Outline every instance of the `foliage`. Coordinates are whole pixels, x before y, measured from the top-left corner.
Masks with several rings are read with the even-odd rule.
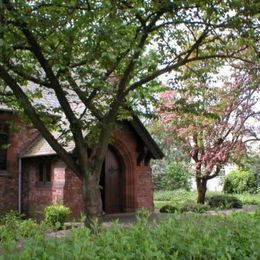
[[[166,166],[165,171],[165,172],[162,177],[161,181],[162,189],[165,190],[172,190],[181,189],[190,190],[191,186],[191,174],[190,170],[187,165],[183,162],[178,162],[172,161]]]
[[[136,224],[127,228],[121,227],[115,222],[110,229],[101,228],[100,232],[96,234],[91,233],[89,229],[85,228],[74,229],[69,237],[63,239],[57,238],[45,238],[29,239],[25,241],[23,248],[20,252],[12,249],[4,252],[1,259],[46,259],[50,258],[57,259],[248,259],[260,259],[259,239],[260,227],[259,223],[260,213],[246,214],[241,213],[227,216],[202,216],[195,214],[174,214],[174,217],[168,218],[157,223],[149,224],[146,219],[139,219]]]
[[[208,201],[208,205],[209,203],[210,207],[217,208],[227,209],[232,208],[242,208],[243,204],[242,203],[239,199],[234,196],[222,195],[214,195],[216,196],[211,196]]]
[[[259,130],[256,126],[248,123],[249,119],[259,121],[260,111],[257,110],[258,95],[259,91],[257,77],[257,62],[249,68],[234,70],[232,78],[225,81],[219,86],[207,80],[203,81],[196,77],[185,79],[183,89],[178,91],[174,90],[166,91],[160,94],[161,100],[161,105],[157,112],[159,118],[164,126],[165,132],[169,133],[169,138],[178,138],[181,142],[180,148],[191,158],[193,165],[193,173],[196,179],[198,195],[198,202],[204,203],[206,190],[207,181],[219,175],[225,164],[231,159],[233,154],[240,155],[246,153],[246,142],[258,139],[257,135]]]
[[[34,236],[41,228],[40,227],[34,220],[28,219],[22,219],[22,216],[13,211],[11,211],[2,217],[0,225],[0,242],[17,241],[21,239],[22,238],[26,238]]]
[[[209,206],[207,205],[202,204],[198,204],[193,201],[188,201],[184,202],[180,209],[181,212],[187,212],[202,213],[207,212],[205,211],[209,210]]]
[[[56,205],[51,205],[47,207],[44,209],[45,221],[50,224],[54,227],[57,228],[61,228],[63,225],[66,219],[70,213],[70,209],[67,207],[63,205],[59,204],[54,204]]]
[[[226,59],[241,59],[242,50],[257,49],[255,38],[258,34],[257,4],[252,1],[228,1],[224,3],[220,1],[161,1],[142,1],[138,0],[128,1],[71,1],[67,2],[57,1],[14,1],[6,0],[1,4],[0,35],[0,80],[1,100],[21,114],[22,110],[57,154],[92,190],[85,195],[87,217],[102,213],[102,208],[99,189],[99,182],[89,176],[99,177],[108,145],[117,122],[128,119],[148,102],[153,99],[152,94],[162,89],[157,77],[176,70],[176,81],[183,67],[198,61],[209,60],[203,72],[197,65],[192,71],[203,76],[223,64]],[[71,140],[75,145],[74,154],[67,152],[66,147]],[[54,138],[52,130],[59,131],[60,139]],[[60,119],[55,122],[49,114],[59,115]],[[48,102],[41,102],[45,99],[57,101],[52,105]],[[88,136],[83,135],[88,129]],[[90,189],[84,188],[85,193]]]
[[[185,171],[186,166],[189,162],[189,158],[182,150],[177,148],[180,146],[180,142],[178,139],[174,139],[170,138],[168,132],[164,131],[164,127],[161,121],[157,120],[149,120],[146,126],[153,137],[160,147],[164,153],[164,158],[161,160],[153,160],[151,164],[152,165],[153,183],[153,187],[155,191],[164,190],[171,190],[171,187],[166,188],[162,180],[165,179],[167,182],[167,177],[171,177],[166,173],[172,174],[170,169],[172,164],[176,164],[176,166],[180,166],[180,168],[183,168],[183,180],[185,184],[184,187],[179,188],[189,189],[189,183],[190,179],[188,174],[189,170]],[[171,182],[170,178],[168,178],[168,181]],[[178,186],[182,186],[182,182]],[[176,179],[179,181],[179,178]],[[176,174],[178,175],[178,171]]]
[[[174,213],[178,211],[178,208],[172,205],[166,204],[168,205],[164,205],[164,206],[160,208],[160,212],[163,213]]]
[[[224,181],[223,191],[226,193],[246,193],[244,192],[251,193],[256,193],[257,191],[257,182],[256,175],[249,171],[237,169],[232,171],[225,176]]]
[[[239,169],[253,171],[256,175],[258,171],[259,173],[260,167],[260,161],[259,148],[255,150],[257,151],[251,151],[245,155],[244,156],[236,157],[236,155],[233,159],[233,162],[237,165]]]

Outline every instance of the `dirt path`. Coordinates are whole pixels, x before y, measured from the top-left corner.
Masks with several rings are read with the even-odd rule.
[[[253,212],[257,210],[260,210],[260,205],[244,205],[243,208],[239,209],[232,209],[216,210],[211,210],[206,212],[205,214],[212,215],[226,215],[236,212]]]

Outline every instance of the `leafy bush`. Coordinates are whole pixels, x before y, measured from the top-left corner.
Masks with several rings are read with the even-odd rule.
[[[246,192],[251,193],[257,193],[257,182],[255,174],[254,175],[251,171],[239,170],[234,170],[229,173],[229,174],[225,176],[223,190],[226,193],[242,193]]]
[[[193,201],[187,201],[181,206],[180,211],[183,212],[189,212],[202,213],[206,212],[209,208],[208,205],[198,204]]]
[[[138,219],[136,224],[126,228],[114,223],[111,228],[101,228],[99,233],[92,234],[89,229],[85,228],[73,229],[71,235],[63,239],[52,237],[53,238],[40,237],[26,240],[20,252],[11,248],[2,255],[2,259],[101,259],[172,259],[260,259],[260,236],[259,213],[249,214],[241,213],[224,216],[202,216],[195,214],[176,214],[172,217],[151,225],[146,219]]]
[[[45,216],[45,221],[50,224],[54,227],[57,228],[61,228],[63,225],[66,219],[70,213],[70,209],[69,208],[65,206],[60,204],[55,204],[57,205],[51,205],[45,208],[44,212]]]
[[[39,226],[34,220],[28,219],[22,219],[22,216],[13,211],[8,212],[5,216],[1,218],[0,229],[0,241],[2,242],[14,240],[16,241],[22,238],[28,237],[32,236],[38,232]]]
[[[189,168],[186,163],[182,162],[178,162],[172,161],[166,166],[164,174],[162,176],[161,180],[162,184],[162,188],[166,190],[172,190],[181,189],[190,190],[191,188],[191,173]]]
[[[211,207],[215,208],[217,208],[215,207],[224,209],[235,208],[242,208],[242,204],[241,200],[240,200],[234,196],[222,195],[216,195],[209,198],[208,203]]]
[[[164,206],[160,208],[160,212],[163,213],[174,213],[178,211],[178,208],[172,205],[166,204],[168,205],[164,205]]]

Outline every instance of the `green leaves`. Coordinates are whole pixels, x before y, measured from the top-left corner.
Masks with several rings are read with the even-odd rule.
[[[113,223],[110,228],[100,228],[98,233],[92,235],[89,229],[85,228],[81,228],[73,229],[67,237],[63,238],[56,238],[43,236],[34,236],[25,241],[21,250],[14,250],[14,244],[3,252],[3,258],[9,258],[26,259],[30,258],[45,259],[51,258],[66,259],[170,259],[245,259],[249,257],[251,259],[259,259],[260,254],[259,247],[259,234],[260,230],[259,221],[259,212],[251,214],[246,213],[234,214],[227,216],[207,216],[199,214],[175,214],[174,217],[163,219],[159,222],[148,222],[148,218],[139,217],[136,224],[127,227],[122,227],[117,223]]]
[[[196,127],[202,125],[204,129],[220,118],[213,116],[223,107],[215,105],[213,113],[207,109],[218,101],[204,92],[202,83],[208,82],[219,66],[223,65],[225,59],[243,59],[245,49],[257,50],[256,40],[259,33],[256,8],[254,1],[215,1],[154,1],[150,0],[112,1],[103,0],[75,1],[22,1],[17,2],[5,0],[1,6],[0,29],[0,54],[1,78],[10,88],[15,95],[11,98],[4,98],[4,101],[14,104],[20,111],[24,109],[30,119],[61,158],[76,172],[85,167],[77,167],[79,162],[85,161],[85,150],[77,146],[96,143],[104,147],[108,144],[100,139],[102,130],[106,129],[108,117],[112,125],[118,120],[129,119],[125,107],[129,107],[132,112],[150,113],[152,108],[157,105],[157,96],[153,94],[163,89],[159,76],[175,71],[172,89],[182,89],[184,95],[197,96],[193,103],[189,101],[185,103],[179,98],[178,110],[190,114],[195,111],[193,120],[187,119],[188,123],[196,120]],[[66,140],[74,139],[76,145],[75,150],[77,154],[74,158],[64,150],[63,143],[59,143],[50,133],[51,123],[47,112],[60,113],[61,119],[55,124],[55,128],[66,134]],[[182,116],[176,122],[176,126],[183,126]],[[45,97],[44,93],[48,93],[47,102],[38,102]],[[87,130],[91,132],[84,140],[83,133]],[[189,80],[189,84],[182,88],[183,80]],[[52,97],[56,104],[49,109]],[[108,132],[106,141],[110,140],[111,132]],[[200,130],[200,140],[202,135]]]

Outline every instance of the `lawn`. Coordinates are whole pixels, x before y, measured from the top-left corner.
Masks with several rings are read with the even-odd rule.
[[[179,206],[187,202],[187,201],[196,202],[196,196],[197,196],[196,192],[191,192],[183,190],[176,190],[174,191],[158,191],[154,193],[154,202],[155,208],[161,208],[162,206],[170,204],[171,205],[177,205]],[[242,201],[243,205],[249,205],[247,204],[256,205],[260,205],[260,194],[234,194],[232,195],[236,197]],[[208,192],[206,196],[206,198],[208,198],[214,195],[219,195],[224,193],[218,192]]]

